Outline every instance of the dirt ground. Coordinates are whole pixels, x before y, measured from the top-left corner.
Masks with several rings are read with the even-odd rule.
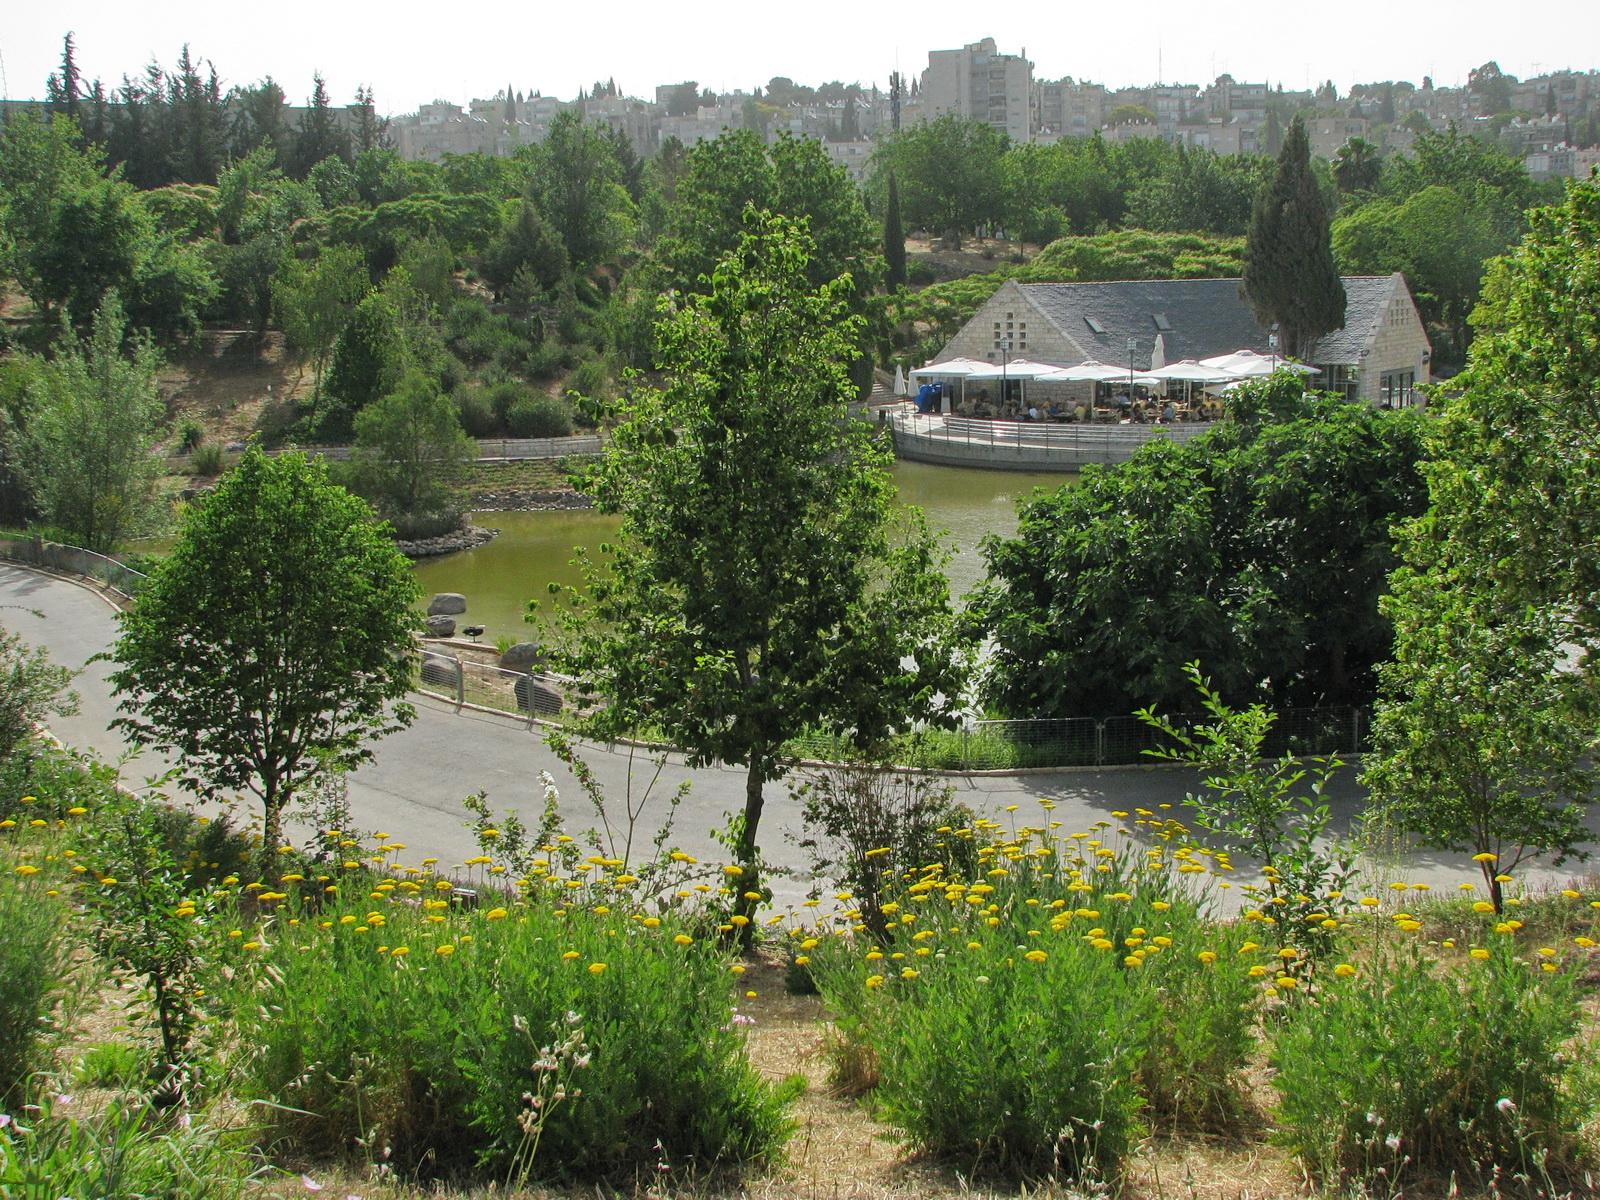
[[[175,436],[185,420],[193,420],[205,428],[207,441],[225,445],[245,441],[254,433],[270,434],[286,427],[294,418],[294,400],[311,387],[311,372],[293,361],[279,333],[269,332],[258,347],[252,334],[223,331],[206,331],[195,349],[170,359],[157,378]]]

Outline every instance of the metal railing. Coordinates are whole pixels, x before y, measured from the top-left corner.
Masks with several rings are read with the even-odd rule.
[[[477,460],[490,462],[557,459],[569,456],[596,455],[603,451],[603,440],[597,433],[565,437],[517,439],[513,438],[473,439],[477,450]],[[308,446],[283,446],[266,452],[270,457],[295,451],[330,461],[348,460],[353,449],[349,446]],[[168,469],[179,469],[190,460],[190,453],[167,455]],[[243,451],[230,450],[225,452],[226,461],[233,462]]]
[[[1071,465],[1125,461],[1144,445],[1154,440],[1188,441],[1214,428],[1215,422],[1186,422],[1163,424],[1123,424],[1119,422],[1060,423],[1048,421],[989,420],[901,410],[888,413],[887,419],[895,436],[897,449],[907,457],[936,456],[941,458],[967,451],[976,463],[1014,458],[1044,465],[1053,462]]]
[[[569,708],[568,693],[572,681],[549,673],[510,671],[494,665],[475,662],[441,649],[421,646],[415,653],[416,690],[459,706],[468,705],[524,716],[531,726],[536,720],[557,718]]]
[[[75,574],[93,579],[105,586],[124,602],[130,602],[148,576],[114,559],[82,548],[26,537],[0,537],[0,558],[32,565],[67,574]]]
[[[896,740],[889,754],[897,765],[949,771],[1125,766],[1158,762],[1146,751],[1176,748],[1172,740],[1131,715],[1102,718],[979,720],[959,730],[916,733]],[[1352,705],[1321,708],[1297,708],[1279,711],[1262,750],[1267,757],[1362,753],[1369,727],[1365,711]],[[796,757],[847,762],[860,756],[848,739],[813,734],[791,740],[786,749]],[[1191,729],[1207,720],[1199,715],[1182,715],[1168,718],[1177,729]]]

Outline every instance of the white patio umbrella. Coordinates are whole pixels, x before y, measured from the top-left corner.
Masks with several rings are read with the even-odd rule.
[[[893,393],[897,396],[903,397],[908,395],[909,391],[904,371],[901,365],[897,364],[896,367],[893,389]]]
[[[913,379],[922,379],[940,377],[965,377],[978,370],[988,369],[992,364],[979,360],[963,357],[957,357],[943,362],[931,363],[911,371],[909,376]]]
[[[1106,382],[1129,379],[1129,367],[1103,363],[1093,360],[1086,360],[1075,366],[1056,368],[1050,372],[1036,377],[1041,382]]]
[[[1166,363],[1166,351],[1164,339],[1164,333],[1158,333],[1153,346],[1150,367],[1152,371],[1164,367]]]
[[[1200,360],[1200,365],[1224,371],[1234,378],[1251,378],[1269,375],[1276,369],[1287,369],[1307,375],[1320,373],[1317,368],[1283,359],[1260,354],[1247,348],[1231,353]]]
[[[1193,360],[1183,360],[1177,363],[1150,370],[1148,374],[1160,379],[1175,381],[1209,383],[1238,378],[1238,375],[1217,368],[1204,365]]]
[[[980,369],[969,372],[966,377],[972,380],[1025,379],[1036,379],[1061,369],[1057,366],[1024,359],[1013,359],[1003,365],[995,364],[986,364]]]

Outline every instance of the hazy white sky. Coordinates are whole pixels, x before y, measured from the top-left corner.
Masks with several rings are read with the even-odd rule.
[[[1010,5],[979,18],[986,6],[935,0],[887,5],[867,0],[760,3],[755,0],[688,0],[684,2],[529,0],[516,5],[397,1],[386,4],[293,0],[245,6],[186,0],[68,0],[60,6],[11,0],[0,17],[0,54],[9,98],[41,97],[45,78],[59,60],[62,35],[73,30],[84,81],[139,73],[152,56],[170,66],[185,41],[197,56],[215,62],[225,86],[273,75],[295,103],[307,96],[313,70],[322,71],[335,102],[348,102],[358,84],[373,85],[379,110],[399,113],[436,97],[462,102],[506,85],[568,99],[597,79],[614,77],[624,93],[650,97],[656,84],[692,79],[719,91],[757,87],[776,74],[810,85],[833,79],[883,85],[896,66],[909,75],[925,68],[928,53],[993,36],[1005,53],[1027,51],[1038,79],[1070,76],[1121,86],[1159,81],[1205,83],[1219,73],[1304,87],[1330,77],[1344,90],[1353,82],[1433,77],[1438,84],[1460,84],[1469,69],[1492,58],[1511,74],[1600,66],[1600,4],[1593,0],[1553,0],[1521,8],[1496,0],[1335,0],[1298,4],[1205,0]]]

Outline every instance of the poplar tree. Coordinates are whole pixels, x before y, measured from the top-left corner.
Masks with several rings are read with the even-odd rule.
[[[886,283],[888,290],[893,291],[906,286],[908,279],[905,243],[897,184],[893,172],[889,174],[884,231],[884,254],[887,267]]]
[[[1257,194],[1248,234],[1242,285],[1261,324],[1278,323],[1283,333],[1283,351],[1293,358],[1310,354],[1319,337],[1343,326],[1347,298],[1332,255],[1329,214],[1309,164],[1309,144],[1302,119],[1296,117],[1288,130],[1273,179]]]

